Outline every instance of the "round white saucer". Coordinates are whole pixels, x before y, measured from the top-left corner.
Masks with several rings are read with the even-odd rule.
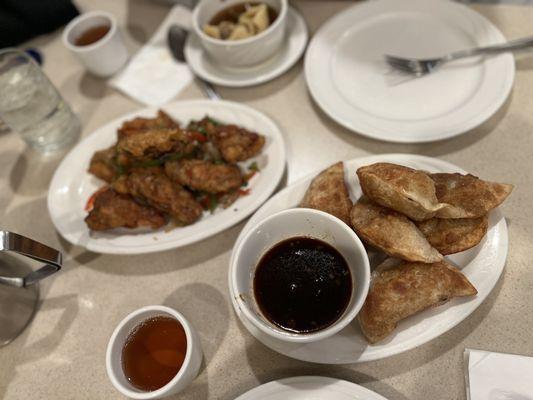
[[[305,49],[308,38],[308,31],[304,20],[300,13],[291,7],[288,14],[287,29],[287,37],[281,50],[271,59],[259,65],[248,68],[230,68],[217,65],[205,52],[198,37],[193,34],[190,35],[185,46],[185,54],[188,64],[195,74],[207,81],[218,85],[232,87],[242,87],[251,86],[263,83],[273,79],[279,76],[285,72],[298,61]]]

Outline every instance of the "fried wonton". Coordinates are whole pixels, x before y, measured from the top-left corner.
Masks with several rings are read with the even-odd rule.
[[[338,162],[323,171],[313,179],[303,199],[300,204],[301,207],[316,209],[323,211],[335,216],[350,225],[350,212],[352,205],[344,179],[344,167],[342,162]]]
[[[389,163],[376,163],[358,169],[357,173],[363,193],[374,202],[397,211],[416,221],[420,221],[432,218],[437,210],[441,207],[436,197],[434,182],[426,173],[403,166]]]
[[[442,255],[435,249],[430,244],[426,238],[413,222],[403,215],[395,211],[370,202],[367,197],[362,197],[353,207],[351,211],[351,218],[352,226],[361,239],[369,244],[378,248],[389,255],[395,257],[410,261],[416,261],[428,263],[436,262],[442,260]]]
[[[418,227],[426,237],[431,245],[443,255],[452,254],[467,250],[478,244],[483,238],[487,232],[488,228],[488,215],[478,218],[448,219],[443,219],[435,218],[417,223]]]
[[[476,218],[484,215],[501,204],[512,191],[514,185],[490,182],[482,180],[475,176],[470,174],[464,175],[457,173],[437,173],[429,175],[435,183],[436,193],[439,202],[448,204],[438,211],[436,216],[440,218]]]
[[[368,295],[358,317],[363,334],[370,343],[375,343],[390,335],[397,326],[398,322],[427,308],[440,305],[455,297],[472,296],[477,294],[477,290],[458,269],[444,262],[429,264],[405,262],[390,268],[383,268],[379,267],[374,271]]]

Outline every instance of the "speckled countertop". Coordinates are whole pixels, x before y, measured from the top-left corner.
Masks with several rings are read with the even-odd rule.
[[[166,304],[183,312],[199,330],[205,354],[205,366],[194,384],[178,397],[182,399],[231,399],[261,383],[284,377],[309,374],[343,378],[365,386],[392,400],[441,399],[465,399],[462,359],[465,347],[533,355],[533,269],[531,265],[533,177],[533,58],[518,60],[514,90],[503,108],[483,126],[454,139],[422,145],[401,145],[378,142],[353,134],[331,121],[310,101],[300,63],[283,76],[267,84],[247,89],[220,89],[224,98],[245,103],[272,116],[282,128],[288,145],[288,181],[292,182],[310,171],[338,160],[379,153],[406,152],[438,157],[492,180],[514,183],[517,187],[503,208],[509,225],[510,247],[505,272],[489,297],[470,317],[449,332],[414,350],[383,360],[356,365],[337,366],[317,365],[293,360],[271,351],[253,338],[237,320],[227,296],[227,272],[231,248],[244,223],[197,244],[153,255],[113,256],[94,254],[67,244],[53,229],[46,207],[47,187],[59,158],[41,159],[27,149],[14,133],[0,136],[0,205],[1,227],[31,236],[65,252],[65,268],[42,285],[40,309],[29,328],[9,345],[0,349],[0,399],[104,399],[121,398],[107,378],[104,361],[106,344],[116,324],[130,311],[147,304]],[[62,45],[59,32],[31,42],[43,50],[46,58],[45,71],[82,119],[84,136],[113,118],[139,108],[138,104],[106,86],[104,82],[87,75]],[[130,49],[139,48],[151,35],[168,10],[167,6],[155,2],[139,0],[79,0],[82,10],[105,9],[116,15],[125,31]],[[474,7],[492,21],[510,38],[533,34],[533,7],[480,5]],[[293,1],[294,5],[302,11],[311,30],[315,31],[326,19],[351,3],[342,1]],[[199,98],[201,94],[195,86],[189,86],[179,98]]]

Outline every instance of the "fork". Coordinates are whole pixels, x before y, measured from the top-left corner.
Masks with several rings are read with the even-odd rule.
[[[450,53],[441,57],[429,58],[424,59],[399,57],[391,55],[385,55],[386,62],[394,69],[404,73],[420,76],[428,74],[435,71],[439,67],[448,62],[469,57],[481,55],[494,55],[506,52],[513,51],[525,50],[533,47],[533,36],[519,39],[500,44],[463,50]]]

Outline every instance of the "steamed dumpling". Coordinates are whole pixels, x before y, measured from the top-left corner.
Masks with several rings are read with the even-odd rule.
[[[437,198],[433,180],[424,172],[403,166],[389,163],[376,163],[358,169],[357,173],[363,193],[374,202],[385,207],[387,207],[399,212],[416,221],[421,221],[432,218],[438,210],[442,207]]]
[[[254,28],[254,34],[260,33],[268,28],[270,22],[269,21],[268,8],[266,4],[263,3],[258,5],[249,7],[244,13],[240,15],[239,19],[239,23],[246,24],[251,24]]]
[[[425,309],[443,304],[455,297],[473,296],[477,294],[477,290],[462,273],[460,270],[444,262],[439,262],[430,264],[407,262],[402,262],[398,265],[391,267],[385,267],[390,263],[388,259],[373,272],[370,288],[367,297],[358,317],[363,334],[370,343],[375,343],[389,336],[397,326],[398,322]]]
[[[426,238],[413,222],[403,215],[395,211],[370,202],[367,198],[363,197],[352,207],[351,216],[352,227],[363,241],[381,250],[391,256],[407,260],[428,263],[436,262],[442,260],[442,255],[434,248],[430,244]]]

